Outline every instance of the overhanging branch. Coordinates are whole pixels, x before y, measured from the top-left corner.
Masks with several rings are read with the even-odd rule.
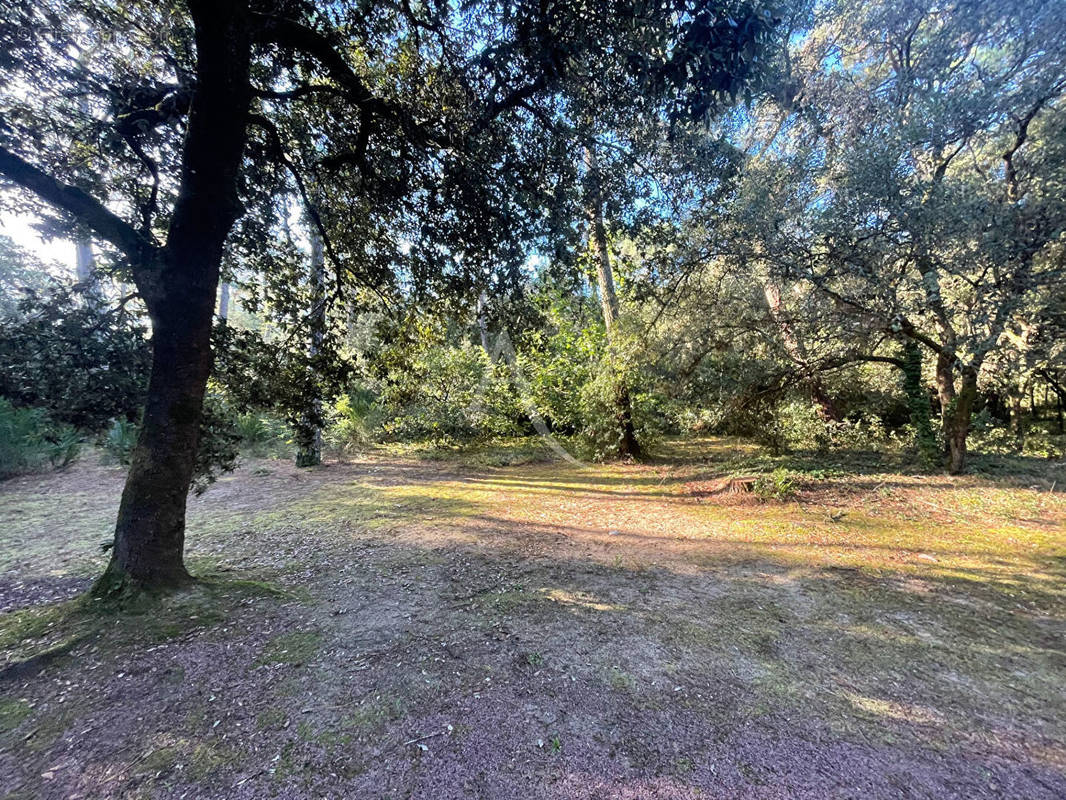
[[[140,261],[145,252],[154,249],[154,245],[140,234],[135,228],[110,211],[101,203],[83,190],[60,181],[6,148],[0,146],[0,174],[15,184],[33,193],[46,202],[69,213],[80,223],[86,226],[102,239],[109,242],[135,261]]]

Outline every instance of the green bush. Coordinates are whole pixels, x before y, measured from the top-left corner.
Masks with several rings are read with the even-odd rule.
[[[290,426],[280,417],[272,413],[260,411],[250,411],[234,416],[233,425],[241,447],[251,455],[258,457],[287,457],[292,449],[292,438]]]
[[[237,428],[237,417],[219,394],[209,391],[205,397],[192,488],[196,495],[203,494],[221,473],[231,471],[236,468],[239,456],[240,435]]]
[[[753,493],[764,500],[774,500],[783,501],[794,497],[798,488],[795,476],[788,469],[779,468],[770,473],[758,476],[752,487]]]
[[[136,443],[139,428],[137,424],[123,418],[114,420],[106,432],[101,443],[105,462],[116,463],[129,466],[133,450]]]
[[[0,478],[41,470],[47,465],[57,468],[66,466],[76,459],[80,452],[81,443],[78,434],[71,426],[55,423],[42,408],[16,408],[9,400],[0,397]]]
[[[360,386],[352,389],[341,396],[327,414],[327,424],[324,434],[324,440],[329,447],[340,452],[348,452],[368,443],[373,439],[376,427],[380,422],[381,409],[373,392],[366,388]]]
[[[793,400],[774,407],[756,438],[774,454],[795,450],[826,452],[830,450],[874,450],[880,452],[906,444],[913,440],[913,429],[902,430],[898,433],[890,432],[880,416],[873,414],[864,414],[858,417],[837,422],[824,419],[814,404],[806,401]]]
[[[425,346],[408,360],[403,371],[395,374],[382,388],[381,432],[387,439],[397,440],[455,441],[512,435],[519,432],[518,399],[510,387],[509,372],[505,364],[493,364],[480,346],[464,343],[457,345],[435,344]]]

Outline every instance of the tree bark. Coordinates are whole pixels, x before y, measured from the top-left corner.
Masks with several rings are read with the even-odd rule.
[[[931,421],[931,406],[929,394],[922,380],[922,355],[918,344],[910,338],[903,338],[903,383],[908,402],[910,421],[915,433],[916,441],[922,460],[931,466],[936,463],[938,449]]]
[[[95,266],[95,262],[91,244],[91,239],[87,237],[79,237],[75,242],[75,262],[76,278],[78,283],[86,283],[92,279]]]
[[[478,325],[481,346],[485,353],[491,357],[488,328],[487,321],[485,315],[485,307],[487,303],[487,299],[484,291],[479,293],[476,305],[477,326]]]
[[[186,501],[194,470],[205,389],[212,363],[210,338],[224,242],[240,212],[236,185],[246,138],[246,117],[251,95],[249,80],[250,32],[247,4],[242,0],[192,0],[188,4],[194,21],[197,58],[196,86],[189,115],[178,194],[165,247],[153,259],[134,264],[134,276],[151,315],[153,358],[143,422],[120,504],[111,563],[95,587],[98,594],[109,594],[123,589],[166,588],[190,579],[183,560]]]
[[[229,281],[221,283],[220,296],[218,308],[218,315],[223,325],[228,323],[231,289]]]
[[[323,240],[314,222],[309,218],[311,254],[310,273],[311,286],[310,337],[308,352],[312,365],[321,350],[325,332],[325,305],[324,301],[325,265]],[[316,391],[315,396],[309,400],[309,406],[301,416],[297,429],[297,450],[295,462],[297,467],[318,466],[321,462],[322,438],[322,400]]]
[[[1010,425],[1015,441],[1015,449],[1021,453],[1024,448],[1026,429],[1025,415],[1023,402],[1024,394],[1024,389],[1019,389],[1015,387],[1011,392],[1010,421]]]
[[[620,310],[614,283],[603,214],[603,203],[601,178],[594,152],[589,146],[584,149],[584,158],[587,171],[586,206],[589,228],[589,239],[597,270],[597,278],[601,307],[609,348],[613,348],[615,340],[615,328]],[[632,412],[632,402],[624,377],[616,383],[614,403],[619,434],[618,453],[620,457],[641,458],[642,450],[636,435]]]
[[[963,368],[962,381],[958,392],[952,400],[945,413],[945,435],[948,451],[948,469],[951,474],[959,474],[963,472],[966,464],[968,435],[970,431],[973,409],[977,396],[977,371],[969,368]]]

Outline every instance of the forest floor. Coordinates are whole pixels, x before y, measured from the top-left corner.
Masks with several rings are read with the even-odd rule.
[[[522,461],[522,453],[493,452],[434,459],[383,450],[305,471],[280,461],[252,460],[189,503],[189,566],[205,580],[175,595],[117,614],[79,596],[100,570],[124,475],[89,458],[63,472],[13,479],[0,486],[0,798],[801,798],[1063,798],[1066,783],[1066,467],[1048,462],[979,460],[980,473],[962,477],[912,474],[864,454],[768,460],[738,441],[704,440],[675,445],[650,464],[594,466]],[[799,470],[799,492],[785,501],[717,491],[721,480],[777,464]]]

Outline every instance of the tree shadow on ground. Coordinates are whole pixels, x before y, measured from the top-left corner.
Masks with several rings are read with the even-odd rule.
[[[1045,547],[1005,556],[959,539],[926,548],[936,562],[917,561],[879,530],[787,527],[753,542],[724,527],[700,528],[689,507],[656,494],[655,476],[515,475],[505,470],[458,471],[408,463],[372,463],[336,469],[287,503],[246,511],[254,487],[191,518],[190,542],[195,562],[283,585],[290,594],[235,595],[210,625],[188,625],[143,638],[123,618],[20,685],[1,738],[0,771],[12,791],[37,796],[111,797],[143,790],[166,796],[307,797],[714,797],[945,796],[1055,798],[1066,792],[1063,560]],[[602,516],[626,485],[648,490],[621,497],[622,521]]]

